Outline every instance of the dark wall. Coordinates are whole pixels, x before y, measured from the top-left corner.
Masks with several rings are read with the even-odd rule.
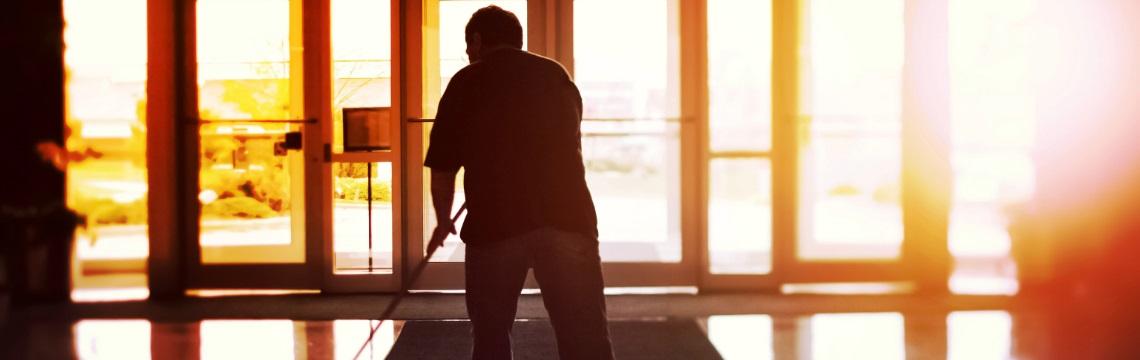
[[[0,7],[0,69],[0,110],[3,114],[0,145],[0,158],[4,164],[1,171],[0,203],[7,207],[40,206],[63,203],[64,196],[64,174],[40,160],[35,148],[39,141],[53,141],[62,144],[64,119],[64,77],[62,32],[63,24],[61,1],[42,0],[38,1],[6,1]]]

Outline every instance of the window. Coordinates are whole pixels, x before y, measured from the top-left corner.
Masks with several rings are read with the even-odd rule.
[[[800,139],[799,176],[800,199],[798,257],[804,260],[891,260],[899,257],[903,234],[901,199],[901,129],[904,20],[902,0],[872,0],[855,2],[840,0],[811,0],[809,8],[811,20],[807,30],[810,63],[806,80],[809,91],[809,118],[799,120],[807,137]]]
[[[709,169],[708,240],[711,273],[766,274],[772,270],[772,173],[770,155],[772,141],[771,116],[772,6],[770,1],[709,0],[707,10],[708,18],[709,134],[710,160]]]
[[[588,183],[597,210],[602,260],[610,262],[679,262],[681,258],[680,217],[680,157],[677,42],[677,13],[666,0],[574,1],[574,77],[583,99],[582,145]]]
[[[148,178],[146,165],[147,5],[145,0],[118,0],[108,1],[68,0],[64,3],[66,26],[64,30],[66,79],[66,125],[69,132],[65,145],[69,151],[85,152],[88,148],[99,155],[69,164],[67,175],[67,205],[87,218],[87,229],[79,231],[76,238],[76,254],[79,276],[73,278],[75,288],[146,286],[145,261],[149,253],[147,215]],[[112,281],[95,281],[95,275],[108,275]]]

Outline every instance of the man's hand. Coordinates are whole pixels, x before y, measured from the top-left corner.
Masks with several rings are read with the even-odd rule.
[[[432,200],[437,219],[437,225],[428,244],[427,251],[432,252],[441,245],[448,235],[457,233],[453,222],[459,220],[450,218],[455,189],[457,171],[447,171],[432,169],[431,176],[431,186]]]
[[[450,219],[443,220],[441,219],[436,227],[428,244],[427,252],[432,253],[440,247],[449,235],[457,233],[453,223]]]

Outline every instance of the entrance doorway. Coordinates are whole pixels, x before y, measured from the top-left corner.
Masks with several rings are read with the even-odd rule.
[[[187,135],[180,149],[185,173],[196,174],[197,181],[183,181],[184,193],[197,193],[197,202],[185,204],[187,214],[198,213],[197,240],[185,247],[186,283],[189,289],[230,288],[317,289],[320,285],[318,266],[321,258],[320,225],[309,219],[320,210],[317,175],[320,171],[319,154],[319,110],[310,106],[317,95],[310,88],[306,57],[312,57],[304,46],[302,1],[296,0],[232,1],[202,0],[183,14],[188,37],[183,52],[197,64],[180,69],[194,79],[193,97],[185,97],[182,107],[197,115],[175,121]]]
[[[524,49],[559,61],[576,80],[586,106],[582,127],[586,177],[597,204],[603,267],[609,287],[680,287],[705,290],[775,290],[790,283],[916,281],[920,272],[907,271],[922,262],[935,269],[950,262],[943,220],[950,205],[938,198],[949,191],[949,176],[923,167],[949,152],[915,146],[935,120],[906,115],[916,100],[904,96],[903,86],[917,70],[903,65],[920,50],[909,46],[905,1],[883,0],[858,17],[833,0],[777,1],[743,5],[697,0],[515,0],[495,3],[516,13],[524,25]],[[151,206],[150,217],[182,222],[171,243],[152,235],[150,264],[160,273],[173,252],[185,266],[175,270],[191,289],[226,288],[314,289],[329,292],[380,292],[463,289],[464,244],[454,235],[432,259],[425,259],[425,241],[434,225],[424,159],[437,103],[452,74],[465,65],[463,27],[472,11],[491,2],[467,1],[262,0],[241,2],[201,0],[172,12],[181,22],[169,35],[181,55],[150,49],[151,65],[166,63],[185,79],[175,84],[151,81],[149,94],[180,85],[171,130],[153,121],[148,137],[171,140],[169,155],[150,147],[147,156],[167,157],[178,169],[150,177],[152,199],[168,183],[175,183],[174,210]],[[420,282],[409,285],[405,270],[428,263]],[[628,23],[633,30],[613,34],[597,24]],[[875,27],[846,26],[874,18]],[[151,235],[173,229],[152,223]],[[454,209],[465,199],[461,181]],[[352,114],[367,114],[362,127]],[[830,61],[857,58],[857,63]]]

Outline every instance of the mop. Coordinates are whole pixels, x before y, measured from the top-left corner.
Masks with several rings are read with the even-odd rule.
[[[408,292],[404,291],[398,293],[379,318],[379,322],[372,328],[367,340],[358,351],[353,359],[358,359],[365,349],[366,349],[383,322],[391,317],[394,311]],[[409,289],[413,287],[433,255],[442,245],[445,238],[441,238],[437,240],[433,239],[430,241],[426,250],[426,254],[422,261],[412,272],[407,285]],[[453,225],[458,222],[459,218],[466,209],[466,202],[459,209],[451,221]]]

